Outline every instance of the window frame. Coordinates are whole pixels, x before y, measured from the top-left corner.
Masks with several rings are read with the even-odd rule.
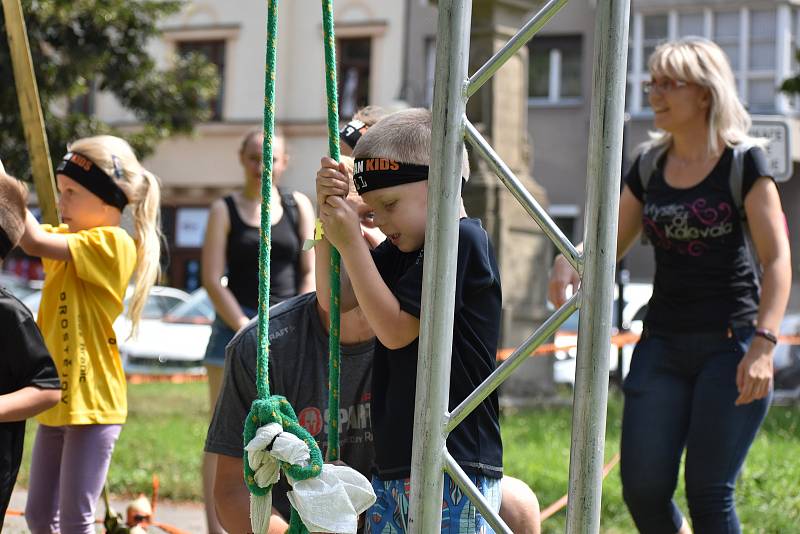
[[[800,10],[793,11],[788,5],[772,6],[742,7],[736,8],[724,7],[713,9],[709,7],[681,9],[639,10],[634,12],[631,23],[629,48],[633,55],[627,59],[633,67],[628,69],[627,81],[626,110],[635,118],[648,118],[653,116],[641,89],[642,83],[650,79],[644,64],[644,17],[655,15],[666,15],[668,19],[668,40],[679,38],[679,16],[685,14],[703,14],[703,37],[714,40],[715,14],[736,12],[738,21],[738,35],[737,42],[739,57],[739,65],[734,70],[739,96],[748,108],[753,107],[748,104],[748,83],[752,80],[772,80],[776,89],[791,73],[793,52],[800,43]],[[751,11],[765,11],[773,11],[775,18],[775,63],[773,69],[750,70],[749,54],[751,45],[749,26]],[[788,98],[776,90],[771,108],[751,110],[750,113],[779,114],[787,114],[792,113]]]
[[[219,73],[219,92],[214,100],[209,101],[212,113],[207,122],[223,122],[225,117],[226,74],[228,62],[228,54],[229,44],[228,39],[221,37],[209,37],[205,38],[199,38],[177,39],[174,42],[175,53],[180,56],[188,52],[196,52],[204,55],[208,61],[216,66]],[[199,50],[201,46],[211,46],[215,53],[215,58]],[[190,48],[184,51],[184,47]],[[219,45],[220,48],[213,49]],[[219,59],[218,63],[215,59]]]
[[[560,48],[554,47],[550,48],[548,62],[549,69],[548,76],[548,93],[546,97],[530,96],[530,85],[528,89],[528,106],[537,108],[570,107],[583,104],[585,90],[583,77],[584,65],[584,39],[582,34],[570,33],[566,34],[550,34],[539,36],[539,43],[543,39],[554,41],[564,41],[569,40],[577,43],[579,67],[579,76],[578,85],[581,93],[577,96],[561,96],[561,89],[563,82],[562,53]],[[531,47],[538,37],[534,38],[528,42],[528,68],[531,69],[532,54]],[[527,82],[530,84],[530,74]]]

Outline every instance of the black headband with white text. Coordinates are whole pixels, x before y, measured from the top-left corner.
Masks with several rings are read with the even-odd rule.
[[[97,196],[106,203],[121,210],[128,204],[127,196],[112,178],[87,157],[77,152],[68,152],[59,164],[56,170],[56,174],[62,174],[74,180]]]
[[[428,165],[418,165],[398,162],[394,160],[383,158],[356,158],[354,164],[353,180],[356,190],[360,195],[373,190],[422,181],[427,180],[429,169]]]
[[[357,143],[360,138],[368,128],[361,120],[353,119],[344,126],[340,131],[340,139],[352,149],[354,149]]]

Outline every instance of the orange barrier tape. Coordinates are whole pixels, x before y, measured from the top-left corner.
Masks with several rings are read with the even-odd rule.
[[[568,502],[568,493],[541,511],[541,517],[540,521],[542,522],[549,518],[566,506]],[[608,463],[604,466],[602,478],[605,479],[611,470],[616,466],[619,461],[620,457],[619,453],[616,453]]]
[[[177,374],[130,374],[126,375],[128,384],[161,383],[169,383],[178,384],[196,382],[203,382],[207,381],[207,376],[203,374],[175,373]]]
[[[548,343],[539,346],[530,356],[533,357],[539,357],[549,355],[558,350],[565,351],[577,347],[577,344],[557,345],[553,343]],[[611,344],[618,346],[622,346],[634,344],[640,339],[639,335],[632,332],[627,332],[615,335],[611,337]],[[778,342],[783,345],[800,345],[800,335],[781,335]],[[513,348],[504,348],[497,351],[497,361],[505,361],[517,349]]]
[[[129,384],[159,383],[161,382],[178,383],[205,382],[208,377],[204,374],[175,373],[177,374],[127,374],[127,380]],[[548,343],[539,346],[530,356],[535,357],[547,356],[557,351],[566,351],[577,347],[577,344],[557,345],[553,343]],[[632,332],[624,332],[611,337],[611,344],[619,347],[634,344],[639,340],[640,336]],[[780,344],[791,345],[800,345],[800,335],[780,335],[779,340]],[[502,348],[497,351],[496,360],[502,362],[509,358],[517,348]]]

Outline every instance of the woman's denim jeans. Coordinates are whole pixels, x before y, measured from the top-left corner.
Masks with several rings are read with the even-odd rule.
[[[733,329],[726,333],[669,334],[646,332],[635,349],[630,370],[623,387],[625,397],[621,447],[621,472],[624,498],[638,529],[643,533],[674,534],[680,529],[683,517],[672,499],[677,482],[682,452],[686,450],[685,473],[686,492],[693,529],[696,534],[741,533],[734,500],[735,483],[748,451],[767,412],[772,396],[738,407],[734,403],[738,395],[736,383],[737,366],[748,348],[754,329],[747,326]]]

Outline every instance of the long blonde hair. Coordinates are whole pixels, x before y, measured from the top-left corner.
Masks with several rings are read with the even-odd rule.
[[[134,292],[128,310],[128,315],[132,323],[131,337],[136,334],[143,309],[151,289],[160,275],[161,234],[160,227],[160,184],[158,178],[141,165],[129,144],[124,140],[114,136],[102,135],[78,140],[69,145],[69,150],[81,153],[90,159],[115,181],[126,195],[134,224],[134,238],[137,248],[137,263],[134,275],[135,279]]]
[[[718,139],[722,139],[726,146],[730,147],[743,142],[754,142],[759,145],[763,141],[747,136],[751,125],[751,119],[738,97],[734,75],[727,57],[721,48],[710,40],[699,37],[685,37],[680,39],[661,44],[654,51],[648,61],[648,67],[652,76],[663,76],[671,79],[689,82],[708,89],[711,103],[707,117],[709,128],[708,146],[710,153],[715,153],[719,150]],[[667,132],[651,132],[650,147],[670,145],[672,141],[672,135]]]

